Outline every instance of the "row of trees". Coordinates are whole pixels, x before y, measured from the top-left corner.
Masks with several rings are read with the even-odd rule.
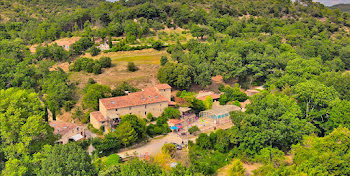
[[[74,63],[70,65],[69,70],[72,71],[78,72],[83,70],[89,73],[100,74],[102,73],[102,68],[107,68],[111,67],[112,63],[111,62],[111,58],[107,57],[102,57],[98,60],[90,59],[92,58],[88,58],[82,57],[84,58],[80,58],[76,59]]]

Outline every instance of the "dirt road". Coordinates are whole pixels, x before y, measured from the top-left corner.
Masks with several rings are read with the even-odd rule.
[[[180,144],[182,143],[182,139],[176,134],[172,133],[170,133],[166,135],[166,136],[154,139],[145,145],[138,148],[118,153],[119,156],[123,158],[127,156],[127,153],[130,157],[130,155],[134,155],[135,151],[136,152],[138,156],[142,156],[146,154],[150,156],[154,156],[156,154],[161,151],[161,149],[164,144],[174,142]]]

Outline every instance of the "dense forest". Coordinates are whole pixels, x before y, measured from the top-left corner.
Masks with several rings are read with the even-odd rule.
[[[256,175],[350,175],[350,40],[350,14],[307,0],[292,1],[288,0],[134,0],[111,2],[100,0],[2,0],[0,5],[0,167],[2,175],[190,175],[214,175],[219,168],[229,165],[230,175],[245,175],[242,161],[263,163],[261,167],[254,171]],[[54,116],[62,111],[70,112],[82,96],[82,108],[87,111],[98,110],[98,98],[125,95],[125,91],[135,92],[139,89],[124,83],[112,89],[105,85],[97,84],[93,79],[79,92],[77,83],[70,80],[68,76],[74,72],[101,74],[103,70],[112,66],[111,59],[107,57],[96,59],[81,57],[87,52],[97,56],[100,52],[95,43],[97,39],[108,41],[109,49],[103,53],[148,49],[166,50],[167,56],[162,56],[157,76],[159,82],[168,84],[188,98],[186,91],[197,85],[206,90],[212,83],[212,77],[220,75],[226,83],[237,83],[235,88],[225,87],[219,103],[225,104],[231,101],[239,101],[248,99],[239,90],[261,85],[266,89],[251,98],[245,112],[231,112],[231,120],[235,125],[229,129],[200,134],[194,143],[189,143],[188,163],[179,164],[173,168],[162,167],[159,157],[147,161],[136,159],[123,163],[117,154],[119,149],[144,141],[148,137],[169,133],[166,119],[179,117],[179,112],[169,108],[159,118],[150,116],[156,123],[147,126],[145,121],[134,115],[126,115],[115,131],[97,139],[60,145],[54,144],[58,138],[48,123],[48,113]],[[183,34],[190,34],[192,38],[184,42],[174,35],[174,42],[151,40],[149,36],[164,36],[159,31],[165,29],[183,29]],[[56,44],[48,45],[54,40],[71,37],[80,37],[66,50]],[[89,117],[78,108],[72,114],[83,123],[87,123]],[[205,110],[205,102],[190,99],[193,110]],[[165,145],[162,150],[166,156],[172,156],[173,147]],[[54,65],[66,62],[70,64],[68,72]],[[97,151],[89,156],[86,150],[91,143]],[[128,71],[134,72],[138,69],[131,61],[128,65]],[[38,45],[32,53],[29,48]],[[292,155],[292,162],[285,162]],[[101,133],[98,129],[94,129],[96,133]]]

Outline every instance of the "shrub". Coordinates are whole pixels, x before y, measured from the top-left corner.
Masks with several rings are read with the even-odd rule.
[[[138,70],[138,69],[135,64],[134,62],[128,62],[128,63],[127,67],[128,71],[134,72]]]
[[[192,127],[188,129],[188,132],[191,134],[195,134],[193,133],[197,132],[201,130],[196,126],[192,126]]]
[[[176,93],[176,97],[180,97],[182,95],[182,91],[177,91]]]
[[[165,120],[170,119],[179,119],[180,117],[180,111],[177,109],[170,107],[166,107],[168,108],[165,108],[162,114],[162,118],[167,119]]]
[[[122,96],[126,95],[125,91],[134,92],[140,91],[139,90],[139,89],[135,87],[134,87],[129,84],[125,82],[124,82],[120,85],[118,85],[114,90],[113,88],[112,95],[115,96]]]
[[[153,120],[153,116],[152,113],[149,112],[147,115],[147,119],[151,120],[149,121]]]
[[[82,54],[82,52],[86,50],[92,46],[93,46],[94,42],[92,41],[91,40],[91,39],[87,37],[84,37],[82,38],[76,42],[72,44],[70,48],[70,52],[74,55],[78,55]]]
[[[157,49],[155,50],[159,50],[163,47],[163,43],[160,41],[156,41],[152,43],[152,48]]]
[[[109,57],[102,57],[99,59],[100,65],[101,63],[102,68],[107,68],[111,67],[112,63],[111,62],[111,58]]]
[[[245,93],[240,91],[240,87],[238,85],[234,87],[227,86],[224,90],[224,94],[221,95],[219,100],[221,105],[223,105],[230,101],[236,100],[240,102],[243,102],[248,99],[248,97]]]
[[[222,84],[220,84],[218,88],[219,91],[224,92],[225,86]]]
[[[160,62],[161,66],[163,66],[168,62],[168,58],[165,56],[161,56]]]
[[[236,100],[231,104],[241,107],[241,105],[239,101]]]
[[[176,146],[174,144],[170,143],[166,144],[164,144],[161,149],[162,153],[169,154],[173,157],[176,151]]]
[[[86,124],[88,124],[90,121],[90,112],[92,111],[87,111],[89,112],[85,113],[84,117],[81,121],[81,123]]]
[[[94,128],[92,125],[92,124],[89,123],[88,125],[88,129],[93,133],[101,135],[103,134],[103,130]]]
[[[246,173],[244,166],[243,168],[243,164],[239,159],[235,159],[231,164],[231,165],[227,172],[227,175],[241,176],[245,176],[245,171]]]
[[[76,111],[72,114],[72,118],[75,119],[80,120],[84,118],[84,114],[81,107],[78,106],[75,110]]]
[[[93,78],[89,78],[88,80],[88,84],[95,84],[96,82]]]
[[[90,52],[91,56],[95,56],[99,54],[101,50],[95,46],[93,46],[90,50]]]
[[[89,73],[101,74],[100,73],[102,72],[102,68],[100,63],[99,62],[94,60],[90,58],[78,58],[71,66],[70,64],[69,70],[72,71],[78,72],[83,70]]]
[[[93,73],[97,75],[97,74],[101,74],[102,72],[102,68],[101,64],[97,63],[93,66]]]

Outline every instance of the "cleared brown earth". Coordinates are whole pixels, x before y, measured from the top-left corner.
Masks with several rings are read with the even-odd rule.
[[[119,63],[119,64],[110,68],[104,69],[102,74],[96,75],[92,73],[80,72],[74,72],[70,74],[69,79],[74,82],[79,82],[78,88],[84,88],[87,83],[89,78],[93,78],[97,83],[109,86],[113,89],[115,86],[120,84],[125,81],[132,85],[140,88],[150,86],[158,83],[156,76],[158,70],[160,66],[153,64],[145,64],[135,65],[140,69],[135,72],[131,72],[127,71],[127,63]]]

